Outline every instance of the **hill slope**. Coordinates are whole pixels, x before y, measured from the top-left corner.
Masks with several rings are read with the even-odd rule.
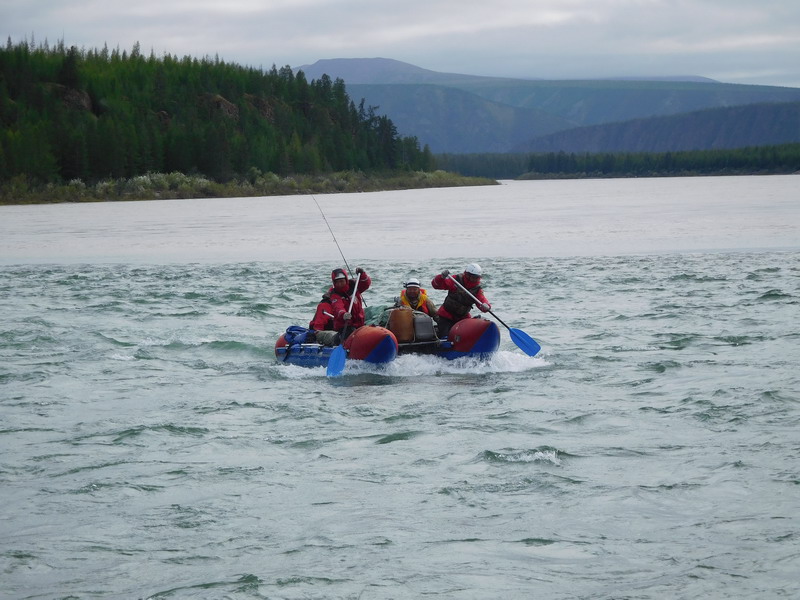
[[[523,143],[536,136],[540,136],[574,127],[574,124],[554,115],[534,109],[523,109],[487,100],[458,89],[434,85],[401,84],[385,85],[356,85],[347,85],[348,93],[355,98],[365,98],[370,106],[377,106],[376,113],[389,115],[401,135],[408,136],[415,135],[435,153],[494,152],[506,152],[509,148]]]
[[[523,81],[467,82],[457,84],[458,88],[489,100],[523,108],[535,108],[556,115],[580,125],[593,125],[656,116],[665,116],[701,110],[759,103],[776,103],[800,101],[800,89],[769,86],[758,86],[718,83],[699,82],[601,80],[597,81]]]
[[[246,176],[254,180],[260,173],[297,174],[352,170],[373,171],[401,168],[418,169],[431,166],[430,155],[419,148],[416,138],[401,139],[389,117],[378,116],[351,101],[342,82],[322,77],[311,83],[288,67],[268,72],[207,59],[143,56],[137,44],[131,52],[68,49],[62,45],[34,47],[24,43],[0,49],[0,182],[20,177],[41,182],[77,181],[94,182],[109,178],[128,178],[152,172],[198,173],[221,182]]]
[[[466,153],[471,152],[510,152],[520,147],[520,141],[579,127],[682,114],[710,109],[759,104],[774,104],[800,101],[800,88],[726,84],[695,77],[650,80],[638,79],[582,81],[529,80],[485,77],[436,72],[388,59],[335,59],[304,66],[302,70],[310,80],[326,74],[344,79],[350,94],[356,99],[363,98],[368,105],[379,106],[378,113],[388,115],[405,135],[413,135],[436,152]],[[774,134],[762,135],[762,131],[774,131],[786,117],[782,111],[770,116],[772,108],[764,106],[757,116],[763,128],[749,126],[747,122],[735,123],[730,119],[751,118],[745,113],[732,113],[727,126],[747,132],[736,139],[748,146],[767,144]],[[683,135],[675,133],[674,139],[697,139],[697,120],[675,121],[673,127],[690,127]],[[427,90],[412,93],[399,87],[426,83]],[[631,146],[622,150],[635,150],[635,140],[622,136]],[[712,138],[697,143],[704,147],[714,147]],[[589,139],[581,133],[570,140]],[[799,141],[795,136],[787,141]]]
[[[632,120],[627,122],[578,128],[538,137],[514,149],[520,152],[666,152],[671,151],[729,149],[800,142],[800,102],[774,104],[757,104],[705,110],[665,117]]]

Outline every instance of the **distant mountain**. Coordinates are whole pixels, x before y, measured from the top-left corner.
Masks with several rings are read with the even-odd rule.
[[[348,84],[403,84],[414,83],[445,84],[454,80],[470,80],[493,79],[478,76],[443,73],[429,70],[397,60],[384,58],[322,59],[311,65],[305,65],[292,69],[296,72],[302,70],[308,80],[318,79],[324,74],[328,74],[332,79],[341,78]]]
[[[732,149],[750,146],[761,146],[800,142],[800,102],[775,104],[756,104],[724,108],[711,109],[663,117],[633,120],[619,123],[576,128],[538,137],[515,148],[516,152],[552,152],[563,151],[568,153],[623,152],[664,152],[690,150]]]
[[[349,84],[386,84],[419,83],[448,84],[461,81],[501,80],[518,81],[541,81],[543,78],[508,78],[470,75],[433,71],[400,61],[387,58],[340,58],[336,59],[322,59],[310,65],[304,65],[293,68],[295,72],[302,70],[308,80],[317,79],[326,73],[332,78],[339,77]],[[698,82],[715,82],[715,80],[700,76],[688,75],[682,76],[639,77],[602,78],[601,80],[631,81]]]
[[[618,77],[609,77],[598,79],[600,80],[623,81],[654,81],[677,82],[683,81],[711,83],[720,83],[713,79],[700,76],[684,75],[682,76],[654,76],[648,77],[640,76]]]
[[[524,146],[524,141],[547,136],[550,148],[569,140],[574,152],[587,151],[599,133],[560,137],[554,134],[576,128],[691,113],[712,109],[760,104],[800,102],[800,88],[728,84],[694,76],[670,78],[639,78],[591,80],[547,80],[499,78],[435,72],[391,59],[368,59],[331,59],[300,67],[309,81],[325,75],[345,80],[349,95],[357,102],[363,98],[368,105],[379,107],[377,113],[389,116],[403,135],[413,135],[437,153],[511,152]],[[760,135],[762,131],[773,131],[786,121],[783,110],[766,106],[758,111],[759,127],[734,120],[751,118],[751,112],[731,113],[726,126],[748,133],[737,138],[743,145],[760,145],[775,135]],[[711,118],[709,114],[673,122],[671,126],[694,128],[684,134],[675,133],[674,140],[686,139],[697,145],[698,118]],[[633,150],[639,142],[624,134],[618,142],[620,150]],[[585,148],[575,147],[581,138],[589,145]],[[790,141],[800,141],[800,136],[790,132]],[[631,124],[630,131],[638,131],[642,124]],[[702,144],[711,148],[715,140],[707,139]]]
[[[759,86],[708,82],[623,80],[545,81],[506,80],[491,83],[483,82],[468,82],[458,85],[459,89],[473,93],[485,99],[523,108],[535,108],[559,116],[580,126],[609,123],[656,116],[665,116],[701,110],[759,103],[774,103],[800,101],[800,89],[769,86]]]
[[[383,85],[357,85],[347,85],[348,94],[355,99],[366,98],[368,105],[377,106],[377,113],[389,115],[401,135],[408,136],[415,135],[435,153],[507,152],[510,147],[523,144],[532,138],[575,127],[574,123],[537,109],[525,109],[487,100],[456,88],[434,85],[401,84]]]

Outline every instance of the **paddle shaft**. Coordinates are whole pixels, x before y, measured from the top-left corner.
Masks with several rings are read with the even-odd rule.
[[[361,275],[361,273],[357,273],[357,275],[348,310],[348,314],[351,314],[352,318],[352,310],[357,293]],[[344,334],[350,332],[351,326],[349,322],[346,322],[344,327],[342,330],[342,339],[344,339]]]
[[[352,294],[350,303],[348,313],[352,313],[352,310],[354,303],[355,298],[358,292],[358,286],[360,281],[361,273],[357,273],[357,277],[356,277],[354,289]]]

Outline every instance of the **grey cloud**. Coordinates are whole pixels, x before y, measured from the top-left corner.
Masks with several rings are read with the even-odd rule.
[[[312,63],[321,58],[383,56],[442,71],[522,77],[593,77],[696,74],[733,82],[800,86],[800,3],[771,0],[574,0],[546,1],[498,0],[492,3],[468,3],[452,1],[363,2],[351,0],[230,0],[225,3],[202,0],[173,2],[98,0],[78,5],[60,0],[30,0],[0,6],[1,32],[16,41],[34,34],[37,41],[63,39],[68,45],[129,48],[138,40],[144,52],[201,56],[217,54],[227,61],[266,67]]]

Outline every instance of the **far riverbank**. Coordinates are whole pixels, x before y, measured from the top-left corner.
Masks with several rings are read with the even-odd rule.
[[[0,185],[0,205],[120,201],[170,199],[252,197],[303,194],[350,193],[467,186],[499,185],[495,179],[480,177],[470,177],[439,170],[431,172],[417,171],[367,174],[358,170],[317,175],[280,176],[273,173],[261,173],[254,169],[246,178],[220,183],[199,175],[187,175],[179,172],[167,173],[151,173],[126,179],[104,180],[94,184],[87,184],[80,180],[74,180],[64,184],[34,184],[22,175]]]

